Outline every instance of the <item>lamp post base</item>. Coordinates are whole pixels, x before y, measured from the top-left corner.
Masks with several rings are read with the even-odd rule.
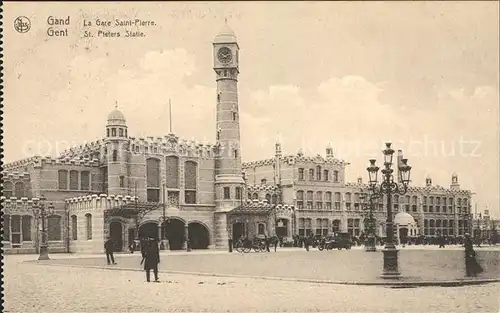
[[[41,247],[40,245],[40,252],[38,260],[50,260],[48,253],[48,246],[46,246],[42,245]]]
[[[383,272],[380,278],[387,279],[397,279],[399,278],[401,274],[398,269],[398,250],[394,247],[386,247],[383,251],[382,249],[383,255],[383,267],[384,265]]]

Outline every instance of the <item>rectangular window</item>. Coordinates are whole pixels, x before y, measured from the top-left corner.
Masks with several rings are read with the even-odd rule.
[[[112,136],[115,137],[116,135],[116,129],[114,128],[112,128]]]
[[[124,176],[120,176],[119,179],[120,188],[124,188],[125,186],[125,178]]]
[[[119,136],[122,137],[124,136],[124,132],[122,128],[120,128],[119,131]]]
[[[72,240],[77,240],[78,238],[77,220],[77,216],[73,215],[72,217],[71,215],[71,222],[72,236]]]
[[[235,198],[239,200],[243,198],[242,197],[241,187],[236,187],[235,190]]]
[[[196,191],[190,190],[185,190],[185,203],[188,204],[196,204]]]
[[[324,170],[323,176],[324,180],[324,181],[328,181],[329,179],[329,172],[328,170]]]
[[[72,170],[71,172],[70,170],[70,190],[79,190],[79,175],[78,171],[76,171]]]
[[[298,180],[302,180],[301,181],[305,180],[304,173],[304,168],[299,168],[298,171]]]
[[[322,209],[322,202],[316,202],[316,208],[318,209]]]
[[[338,175],[338,171],[334,171],[333,174],[333,180],[334,182],[338,182],[339,180]]]
[[[223,190],[224,195],[224,199],[228,199],[232,198],[230,196],[230,187],[224,187]]]
[[[61,190],[67,190],[68,188],[68,180],[67,173],[69,173],[65,170],[59,170],[58,173],[58,188]]]
[[[80,180],[81,190],[90,190],[90,172],[86,171],[82,171],[80,175]]]

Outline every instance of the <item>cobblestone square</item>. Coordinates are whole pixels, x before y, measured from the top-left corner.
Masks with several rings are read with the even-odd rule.
[[[495,313],[499,311],[498,292],[500,283],[459,287],[430,287],[399,289],[376,286],[356,286],[254,279],[239,277],[218,277],[172,274],[164,270],[184,263],[184,269],[197,268],[199,272],[201,264],[212,258],[205,268],[227,260],[216,269],[234,268],[246,258],[260,258],[264,262],[266,257],[274,260],[289,259],[287,269],[293,273],[294,264],[305,271],[317,261],[307,262],[300,257],[305,256],[313,260],[313,253],[318,257],[325,255],[319,252],[293,252],[283,251],[275,254],[226,255],[222,253],[162,254],[162,271],[160,275],[161,283],[147,283],[139,265],[140,259],[137,255],[117,255],[118,265],[107,268],[104,257],[69,255],[53,255],[49,266],[34,262],[20,262],[27,260],[34,260],[34,256],[8,256],[5,260],[5,312],[271,312],[482,312]],[[94,266],[102,268],[87,268],[83,266]]]

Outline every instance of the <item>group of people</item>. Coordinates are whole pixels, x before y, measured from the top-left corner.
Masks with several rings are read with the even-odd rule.
[[[153,270],[154,276],[154,282],[159,282],[158,269],[158,265],[160,262],[159,244],[157,240],[152,237],[141,239],[141,251],[142,259],[140,264],[144,266],[144,269],[146,273],[146,278],[147,282],[151,282],[150,275],[151,270]],[[116,265],[113,252],[115,251],[114,243],[112,239],[108,238],[105,243],[104,246],[105,251],[108,265]]]

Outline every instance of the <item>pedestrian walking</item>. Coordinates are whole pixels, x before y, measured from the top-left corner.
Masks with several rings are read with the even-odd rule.
[[[446,240],[444,236],[442,235],[440,235],[439,238],[439,248],[445,248],[445,242]]]
[[[148,241],[144,243],[144,248],[141,252],[143,257],[141,264],[144,263],[144,269],[146,272],[146,276],[147,282],[150,282],[150,272],[152,269],[155,277],[155,282],[159,282],[158,271],[158,264],[160,263],[160,259],[158,243],[155,238],[149,238]]]
[[[465,236],[464,242],[465,254],[465,258],[466,276],[470,277],[474,277],[483,272],[484,271],[483,269],[477,261],[476,258],[476,254],[473,248],[473,243],[470,234],[466,233]]]
[[[114,251],[114,244],[111,238],[109,236],[108,238],[104,245],[105,251],[106,252],[107,264],[110,265],[111,263],[115,265],[117,264],[115,261],[113,253]]]
[[[304,239],[304,243],[306,251],[309,251],[310,239],[309,237],[305,237]]]

